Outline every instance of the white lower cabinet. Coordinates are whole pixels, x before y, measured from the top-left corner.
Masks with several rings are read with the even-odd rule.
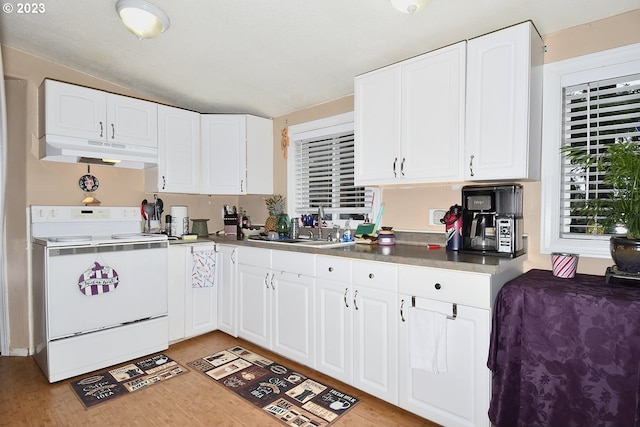
[[[215,278],[215,244],[195,244],[190,246],[190,250],[187,253],[187,263],[188,275],[185,288],[185,338],[189,338],[209,332],[213,331],[217,329],[217,301],[218,287]],[[212,282],[204,283],[200,286],[198,285],[195,274],[195,269],[200,268],[202,264],[199,260],[206,260],[208,270],[204,274],[211,275]],[[208,261],[209,257],[213,257],[213,264]]]
[[[218,323],[218,329],[234,337],[238,336],[236,300],[237,302],[236,288],[237,266],[237,247],[234,245],[216,245],[217,259],[216,268],[218,292],[218,305],[217,309]]]
[[[316,260],[316,295],[315,299],[316,315],[316,369],[321,372],[351,385],[353,381],[353,295],[351,279],[351,261],[345,258],[317,255]]]
[[[373,262],[353,261],[352,267],[353,295],[353,386],[393,404],[398,404],[398,338],[397,267],[393,264]]]
[[[238,336],[259,345],[272,350],[286,357],[309,366],[314,366],[315,355],[313,298],[314,294],[314,278],[308,274],[314,270],[314,255],[243,247],[239,253],[238,278]]]
[[[169,285],[168,294],[169,343],[172,343],[184,339],[185,335],[185,282],[187,278],[187,254],[188,247],[185,245],[169,245],[168,280]]]
[[[205,274],[215,277],[216,272],[215,266],[218,262],[215,251],[215,244],[180,244],[170,245],[168,270],[169,282],[169,300],[168,307],[169,329],[169,341],[174,342],[216,330],[218,325],[217,316],[218,286],[219,280],[213,279],[213,286],[198,287],[194,283],[192,271],[194,262],[197,256],[214,257],[214,262],[208,264]]]
[[[415,298],[409,295],[400,295],[403,316],[399,328],[399,406],[407,410],[437,423],[450,427],[474,427],[491,425],[487,415],[490,393],[490,372],[486,366],[489,345],[490,325],[490,310],[458,305],[455,319],[446,320],[446,372],[434,373],[421,369],[412,368],[410,361],[410,343],[408,311],[419,309],[433,311],[452,315],[452,304],[434,300]],[[416,307],[411,307],[414,300]],[[425,336],[431,331],[424,331]]]

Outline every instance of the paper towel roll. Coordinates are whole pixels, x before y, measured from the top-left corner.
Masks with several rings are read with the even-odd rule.
[[[185,206],[170,206],[170,214],[172,218],[170,236],[181,237],[189,232],[189,225],[188,208]]]

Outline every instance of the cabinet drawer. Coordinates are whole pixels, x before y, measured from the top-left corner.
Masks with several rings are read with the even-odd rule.
[[[266,268],[270,268],[271,262],[271,250],[267,249],[248,247],[238,247],[238,260],[239,264],[262,267]]]
[[[355,286],[361,286],[392,291],[397,291],[397,265],[386,263],[372,262],[354,261],[352,266],[353,282]]]
[[[399,281],[398,288],[400,293],[418,297],[483,308],[491,309],[491,275],[421,267],[401,266],[399,272]]]
[[[314,255],[310,254],[286,251],[272,250],[272,269],[276,272],[287,272],[313,277],[315,271],[314,264]]]
[[[316,277],[336,281],[350,283],[351,281],[351,261],[346,258],[319,255],[316,258]]]

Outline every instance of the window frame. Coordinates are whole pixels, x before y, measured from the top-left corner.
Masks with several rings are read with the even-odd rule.
[[[541,230],[540,253],[564,252],[575,253],[582,256],[600,258],[610,258],[609,240],[610,236],[587,235],[581,236],[561,237],[560,223],[561,201],[561,176],[562,170],[560,150],[563,132],[563,113],[564,109],[563,88],[585,82],[604,80],[613,77],[636,74],[640,72],[640,43],[630,45],[543,65],[544,66],[543,89],[543,107],[541,195]]]
[[[287,158],[287,213],[291,218],[299,216],[295,213],[296,190],[297,191],[295,180],[296,174],[296,140],[306,139],[343,132],[354,131],[354,112],[352,111],[321,119],[290,126],[288,130],[290,143]],[[373,191],[374,195],[374,200],[371,214],[369,214],[370,221],[374,221],[373,213],[378,212],[380,207],[380,190],[375,187],[366,187]],[[327,221],[329,226],[336,224],[344,227],[347,220],[332,220],[331,222]],[[350,219],[350,228],[356,228],[358,224],[364,222]]]

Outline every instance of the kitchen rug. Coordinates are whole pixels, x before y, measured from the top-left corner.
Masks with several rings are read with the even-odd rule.
[[[327,426],[356,405],[360,401],[354,397],[305,376],[267,358],[237,345],[226,350],[186,363],[189,367],[200,372],[290,427],[312,427]]]
[[[127,364],[116,368],[97,373],[79,380],[70,381],[70,385],[72,389],[86,408],[90,408],[98,404],[110,401],[116,398],[178,376],[188,372],[186,368],[164,354],[158,354],[136,362]]]

